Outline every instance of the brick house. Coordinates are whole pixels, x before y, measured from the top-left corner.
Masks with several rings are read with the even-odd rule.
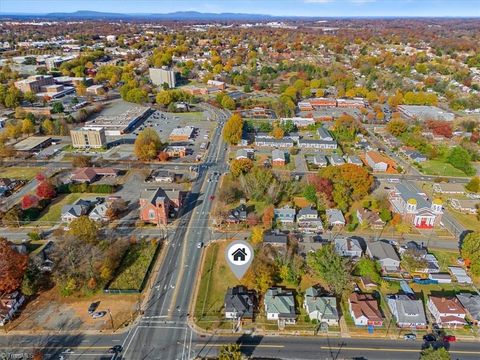
[[[152,223],[158,225],[166,225],[171,214],[178,211],[178,210],[182,205],[182,197],[180,192],[176,190],[167,191],[160,188],[151,190],[149,189],[144,191],[139,199],[140,207],[140,218],[142,221]]]
[[[272,152],[272,162],[273,166],[285,166],[286,162],[285,154],[283,151],[276,149],[275,148]]]

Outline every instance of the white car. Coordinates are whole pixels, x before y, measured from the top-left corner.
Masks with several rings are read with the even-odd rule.
[[[97,311],[99,312],[95,312],[92,314],[92,318],[95,319],[101,318],[105,316],[108,313],[105,311]]]

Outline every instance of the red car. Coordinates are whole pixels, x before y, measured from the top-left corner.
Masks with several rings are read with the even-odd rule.
[[[213,196],[212,194],[210,197],[210,200],[214,200],[215,198],[214,194]]]
[[[446,335],[443,337],[443,341],[446,342],[456,342],[456,337],[452,335]]]

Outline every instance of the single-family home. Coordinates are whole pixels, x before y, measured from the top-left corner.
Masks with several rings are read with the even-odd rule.
[[[365,159],[368,165],[372,168],[374,172],[386,172],[391,169],[395,169],[396,165],[392,160],[375,151],[367,151],[365,157]]]
[[[456,295],[456,296],[466,311],[467,317],[473,324],[478,325],[480,322],[480,295],[475,293],[460,293]]]
[[[399,294],[401,295],[393,295],[387,296],[387,303],[390,310],[396,320],[398,328],[412,328],[419,329],[427,327],[427,321],[425,312],[422,301],[413,298],[407,295]]]
[[[108,212],[109,206],[105,203],[98,203],[92,210],[88,215],[90,219],[98,222],[107,221],[108,219]]]
[[[358,166],[362,166],[364,165],[362,161],[358,156],[354,155],[348,155],[347,158],[347,163],[350,163]]]
[[[255,310],[257,305],[257,300],[255,291],[249,290],[243,286],[236,286],[232,288],[228,288],[224,299],[224,303],[225,319],[253,319]]]
[[[394,272],[400,270],[400,259],[397,254],[394,247],[390,244],[386,242],[382,241],[372,242],[367,244],[367,253],[372,259],[377,260],[380,264],[383,270],[387,272]]]
[[[455,297],[444,297],[434,296],[430,295],[427,304],[429,310],[435,319],[436,324],[440,327],[445,328],[455,328],[463,326],[467,324],[465,319],[466,315],[466,311],[460,301]]]
[[[326,212],[327,220],[329,227],[340,226],[345,226],[346,222],[344,217],[342,213],[339,209],[327,209]]]
[[[295,306],[295,301],[293,293],[291,290],[286,290],[280,287],[273,287],[268,289],[264,296],[264,302],[265,312],[267,316],[267,320],[277,320],[280,327],[282,327],[287,324],[295,324],[297,317]]]
[[[152,223],[158,225],[166,225],[173,212],[178,211],[182,204],[182,196],[179,190],[165,190],[161,188],[155,189],[147,189],[143,191],[139,199],[140,209],[140,218],[142,221]]]
[[[150,177],[153,181],[158,182],[160,182],[173,183],[175,179],[175,175],[172,173],[166,170],[155,170],[151,173]]]
[[[427,157],[419,152],[414,150],[405,150],[405,155],[415,162],[420,163],[427,161]]]
[[[274,217],[275,221],[278,221],[283,224],[292,224],[295,222],[296,210],[293,208],[288,207],[285,207],[281,208],[275,208],[274,211]]]
[[[345,164],[345,161],[340,155],[336,154],[332,154],[329,158],[330,165],[335,166],[337,166]]]
[[[368,210],[369,209],[360,208],[362,209],[357,209],[356,214],[358,220],[361,225],[368,225],[373,229],[377,229],[379,230],[383,229],[386,224],[380,217],[376,212]]]
[[[310,220],[314,219],[318,219],[318,211],[310,206],[308,206],[299,210],[299,211],[297,215],[297,221]]]
[[[69,223],[74,220],[79,218],[80,216],[87,215],[92,205],[91,201],[80,199],[71,205],[63,205],[61,213],[61,218],[62,222],[66,222]]]
[[[114,177],[118,175],[118,170],[111,168],[83,167],[85,168],[79,168],[75,170],[72,174],[70,178],[71,181],[77,183],[92,183],[98,180],[102,177],[110,176],[108,177]]]
[[[233,223],[237,224],[246,220],[247,218],[247,206],[244,204],[240,204],[239,206],[229,211],[229,213],[226,219],[224,220],[228,223]]]
[[[25,301],[25,296],[18,291],[13,292],[0,294],[0,326],[5,326],[6,323],[12,319],[15,314]]]
[[[277,232],[268,232],[264,233],[263,240],[263,244],[267,245],[267,244],[278,247],[286,248],[288,242],[288,238],[286,234],[282,233],[275,231]]]
[[[314,164],[319,167],[325,167],[329,164],[328,163],[326,156],[323,154],[315,154],[313,157],[313,164]]]
[[[285,153],[284,151],[278,149],[274,149],[272,152],[272,165],[275,166],[285,166],[286,162]]]
[[[331,326],[338,326],[339,318],[339,314],[337,308],[337,302],[335,297],[322,294],[322,290],[311,286],[310,288],[306,289],[303,306],[308,314],[310,320],[316,320],[321,323],[326,323]]]
[[[335,238],[334,243],[335,249],[338,254],[342,256],[349,257],[361,257],[363,252],[361,245],[357,239],[348,237],[339,236]]]
[[[364,294],[355,292],[350,295],[348,300],[349,310],[350,315],[353,319],[356,326],[383,326],[383,317],[378,305],[377,301],[372,294]]]
[[[412,223],[415,227],[423,229],[428,229],[433,227],[440,223],[441,217],[443,213],[443,204],[440,199],[428,200],[421,195],[409,184],[403,182],[395,185],[389,194],[389,200],[393,211],[400,214],[404,220]]]

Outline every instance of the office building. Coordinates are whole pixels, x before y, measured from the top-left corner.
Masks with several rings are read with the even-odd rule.
[[[161,68],[150,68],[149,71],[149,75],[150,79],[154,85],[161,86],[166,83],[167,84],[169,88],[174,88],[176,84],[175,81],[175,72],[172,70]]]
[[[70,131],[73,148],[103,148],[106,144],[106,139],[105,132],[104,128],[90,128],[82,128]]]

